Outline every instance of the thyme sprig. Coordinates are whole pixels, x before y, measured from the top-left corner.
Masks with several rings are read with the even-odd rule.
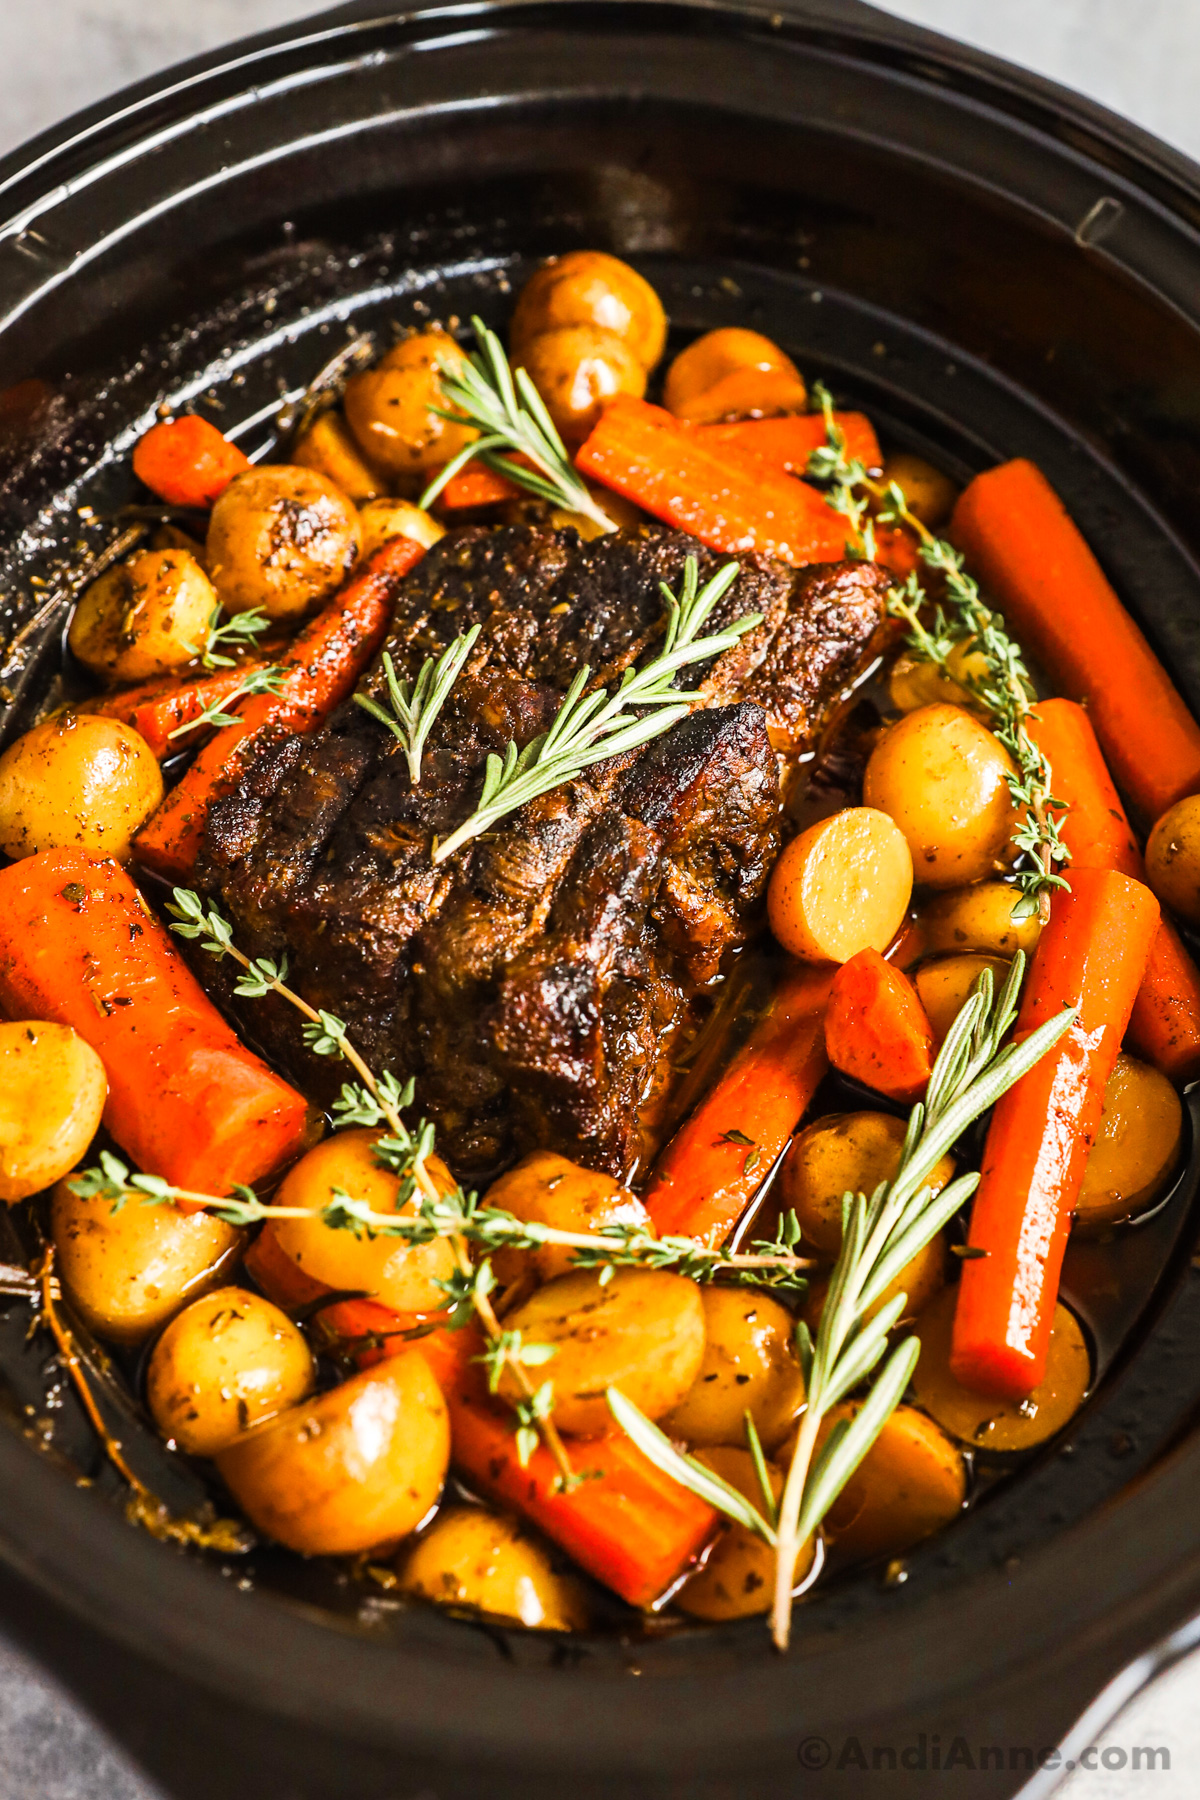
[[[425,660],[414,683],[410,684],[397,676],[390,653],[384,652],[382,663],[390,704],[390,712],[368,695],[355,693],[356,703],[390,730],[403,747],[412,786],[419,786],[423,751],[429,732],[470,654],[482,628],[477,623],[467,632],[456,637],[438,657]]]
[[[194,718],[177,727],[168,734],[168,739],[173,740],[203,727],[221,728],[240,723],[240,715],[224,709],[231,707],[238,701],[262,693],[277,694],[282,691],[284,672],[282,665],[273,664],[249,670],[237,686]]]
[[[871,558],[875,553],[874,529],[867,508],[875,500],[880,524],[904,524],[918,535],[921,562],[942,577],[951,618],[941,606],[933,609],[931,626],[924,621],[929,601],[916,570],[888,594],[888,611],[908,627],[908,645],[944,671],[954,650],[967,644],[986,663],[986,677],[960,673],[952,677],[987,711],[992,730],[1014,760],[1015,771],[1006,778],[1019,819],[1011,839],[1029,862],[1015,877],[1023,895],[1014,910],[1015,920],[1037,915],[1046,921],[1051,891],[1070,887],[1060,868],[1070,860],[1055,814],[1066,808],[1051,792],[1052,772],[1048,761],[1029,733],[1027,722],[1036,705],[1036,693],[1019,645],[1006,632],[1003,618],[986,605],[959,552],[947,541],[936,536],[910,509],[900,486],[874,479],[860,459],[847,457],[845,436],[834,415],[832,398],[821,382],[812,387],[824,416],[827,441],[810,455],[808,474],[827,485],[827,502],[847,519],[853,535],[847,546],[850,553]]]
[[[660,584],[667,607],[666,631],[661,649],[641,670],[627,669],[616,689],[585,693],[591,671],[587,664],[577,672],[548,731],[520,749],[511,741],[503,759],[493,753],[488,756],[484,784],[475,812],[436,848],[432,860],[438,864],[511,812],[575,777],[597,762],[638,747],[665,733],[689,712],[694,701],[672,685],[676,671],[724,652],[762,620],[762,614],[746,614],[712,636],[698,636],[714,608],[740,573],[738,563],[726,563],[701,589],[696,558],[687,558],[681,593],[677,598],[665,583]],[[635,714],[634,708],[651,708],[650,713]]]
[[[207,624],[205,640],[202,646],[185,643],[184,647],[208,670],[235,666],[237,658],[224,654],[225,647],[254,648],[271,623],[263,609],[250,609],[233,615],[221,623],[222,608],[218,605],[212,609]]]
[[[606,533],[618,527],[592,496],[574,466],[543,401],[524,368],[512,370],[500,341],[477,315],[471,319],[478,346],[464,367],[441,370],[441,385],[451,408],[434,408],[435,414],[456,424],[471,424],[481,433],[455,456],[421,495],[418,505],[425,510],[459,471],[474,459],[540,498],[589,519]]]

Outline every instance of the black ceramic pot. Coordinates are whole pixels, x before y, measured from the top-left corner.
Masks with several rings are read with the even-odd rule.
[[[360,4],[186,67],[84,115],[0,165],[0,626],[8,733],[18,728],[57,671],[63,610],[51,584],[55,561],[127,495],[127,449],[160,400],[197,401],[252,448],[264,440],[280,391],[301,385],[354,325],[478,310],[501,321],[511,287],[541,254],[586,244],[628,255],[655,281],[681,334],[732,321],[760,326],[899,440],[962,474],[1017,453],[1040,461],[1193,703],[1200,706],[1200,171],[1141,133],[1049,85],[847,0],[796,0],[778,10],[684,0],[468,0],[399,14]],[[636,1640],[612,1633],[568,1645],[369,1604],[317,1567],[265,1555],[249,1588],[128,1528],[103,1486],[84,1492],[19,1429],[40,1408],[43,1350],[24,1351],[18,1302],[0,1330],[14,1429],[0,1431],[0,1549],[37,1640],[177,1794],[304,1800],[571,1794],[712,1797],[926,1792],[954,1749],[955,1793],[1012,1794],[1110,1680],[1200,1607],[1199,1279],[1190,1264],[1195,1157],[1172,1201],[1125,1253],[1140,1272],[1123,1310],[1083,1296],[1104,1371],[1093,1400],[1061,1442],[908,1561],[906,1581],[887,1586],[872,1571],[819,1590],[798,1612],[794,1650],[776,1657],[760,1624]],[[57,1441],[90,1467],[68,1403]]]

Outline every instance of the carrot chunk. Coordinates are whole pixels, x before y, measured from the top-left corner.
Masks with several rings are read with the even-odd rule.
[[[901,971],[873,949],[865,949],[842,965],[834,978],[825,1020],[826,1051],[833,1067],[894,1100],[911,1104],[925,1089],[932,1069],[933,1033],[914,986]]]
[[[209,509],[235,476],[251,465],[246,455],[207,421],[195,415],[186,416],[154,425],[139,441],[132,455],[134,474],[161,499],[172,505]]]

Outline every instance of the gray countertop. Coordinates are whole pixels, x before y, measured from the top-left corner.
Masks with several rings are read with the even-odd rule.
[[[888,10],[975,43],[1081,90],[1200,158],[1200,6],[1189,0],[1053,0],[890,0]],[[39,0],[32,6],[0,0],[0,66],[7,70],[0,105],[0,152],[119,87],[225,40],[299,18],[316,9],[302,0]],[[0,1800],[167,1800],[102,1733],[65,1689],[11,1639],[0,1632]],[[1200,1652],[1179,1662],[1135,1699],[1096,1743],[1061,1791],[1065,1800],[1187,1800],[1200,1790]],[[1135,1771],[1134,1751],[1166,1750],[1170,1762],[1147,1771],[1144,1753]]]

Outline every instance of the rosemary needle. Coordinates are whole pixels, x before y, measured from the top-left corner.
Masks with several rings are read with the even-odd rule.
[[[420,783],[422,755],[429,732],[461,671],[481,631],[481,625],[475,624],[467,633],[457,636],[438,658],[427,658],[412,686],[398,678],[390,654],[384,653],[382,662],[391,708],[390,713],[371,697],[360,693],[354,695],[356,703],[390,730],[403,746],[411,781],[414,787]]]

